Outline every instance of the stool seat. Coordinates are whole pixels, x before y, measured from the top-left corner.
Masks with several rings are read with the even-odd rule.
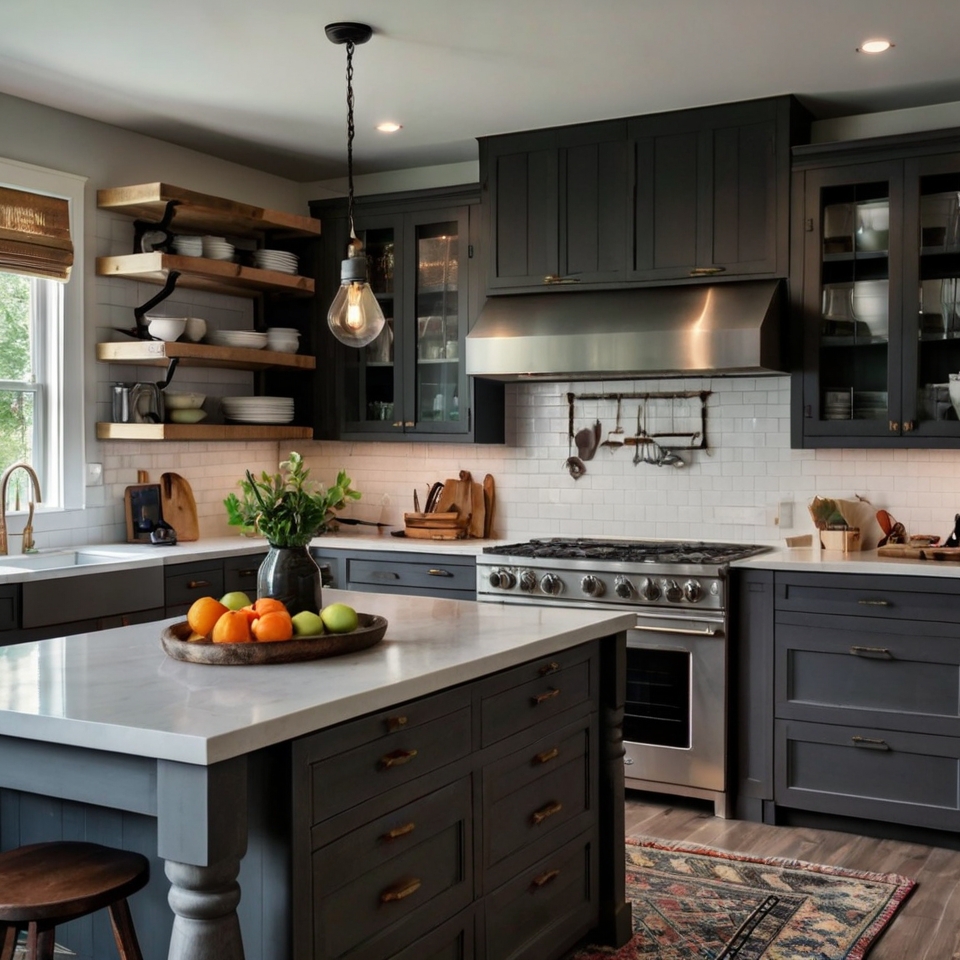
[[[84,842],[61,841],[23,846],[0,854],[0,960],[8,960],[17,929],[28,928],[28,958],[52,956],[54,928],[60,924],[108,907],[122,960],[141,958],[125,898],[147,885],[149,877],[149,862],[141,854]]]

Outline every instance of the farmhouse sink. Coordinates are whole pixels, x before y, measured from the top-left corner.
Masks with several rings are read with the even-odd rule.
[[[84,549],[78,550],[59,550],[41,551],[34,554],[25,554],[0,556],[0,568],[12,568],[30,570],[51,570],[98,564],[115,563],[124,559],[123,555]]]

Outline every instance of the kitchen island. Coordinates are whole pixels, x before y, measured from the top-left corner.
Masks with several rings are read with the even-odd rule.
[[[140,846],[162,869],[131,903],[147,960],[279,960],[326,955],[317,946],[324,932],[313,930],[318,905],[297,886],[311,871],[311,836],[327,833],[318,846],[320,855],[359,830],[358,811],[369,808],[371,824],[386,811],[377,806],[383,789],[323,776],[342,731],[348,752],[364,740],[364,723],[405,724],[410,705],[426,704],[444,744],[454,737],[457,717],[464,722],[467,750],[437,761],[422,788],[451,787],[441,774],[451,770],[473,793],[464,829],[466,898],[458,915],[472,926],[459,956],[493,956],[494,944],[513,940],[497,926],[497,897],[532,870],[531,885],[551,886],[559,871],[536,872],[544,840],[531,841],[530,852],[490,859],[491,824],[483,824],[484,790],[516,752],[515,728],[532,743],[584,714],[587,809],[567,826],[588,836],[596,877],[589,909],[594,936],[615,945],[629,935],[629,907],[624,904],[622,725],[625,635],[633,617],[586,610],[553,610],[327,590],[324,602],[341,601],[390,621],[385,639],[372,649],[341,657],[286,665],[219,667],[173,661],[159,647],[162,622],[22,644],[0,650],[0,838],[5,846],[42,839],[107,839],[90,831],[104,808],[132,817],[123,845]],[[376,944],[362,944],[330,955],[375,957]],[[409,927],[440,924],[444,917],[426,910]],[[408,804],[418,793],[409,776],[396,796]],[[560,824],[558,801],[533,815]],[[510,697],[535,716],[514,722]],[[414,770],[397,749],[386,767]],[[53,816],[30,815],[36,804],[53,804]],[[557,952],[557,935],[544,941],[544,957]],[[533,958],[539,955],[535,941],[514,955]],[[167,895],[171,913],[156,910],[157,895]],[[310,823],[297,818],[312,803],[315,812]]]

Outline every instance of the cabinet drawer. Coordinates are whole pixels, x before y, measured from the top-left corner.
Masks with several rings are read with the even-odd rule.
[[[505,867],[513,867],[513,855],[531,849],[535,850],[543,845],[557,842],[552,836],[557,829],[578,819],[596,805],[593,795],[594,779],[591,775],[592,764],[596,764],[596,724],[590,715],[550,736],[542,738],[486,766],[482,772],[483,866],[488,872],[509,859]],[[580,823],[575,832],[582,832],[586,824]],[[494,885],[497,879],[491,874],[490,881]]]
[[[224,593],[223,564],[221,560],[217,561],[186,564],[165,568],[165,607],[170,608],[185,604],[189,606],[199,597],[210,596],[219,599]]]
[[[295,741],[294,749],[295,768],[307,767],[305,787],[309,792],[309,824],[314,825],[331,816],[467,756],[471,749],[471,708],[458,691],[427,698]]]
[[[448,592],[468,592],[475,596],[476,586],[476,571],[474,562],[464,563],[462,557],[455,562],[437,557],[419,561],[391,558],[382,560],[365,558],[347,558],[348,589],[374,588],[382,592],[419,592],[431,595],[442,595]]]
[[[517,732],[554,717],[566,710],[589,699],[596,703],[598,687],[598,650],[596,644],[589,644],[508,670],[478,684],[482,746],[487,746]]]
[[[833,814],[896,822],[935,829],[960,830],[960,740],[877,728],[830,725],[778,720],[775,727],[775,800],[778,805]]]
[[[865,616],[889,620],[960,622],[960,593],[950,587],[949,581],[901,577],[850,575],[813,575],[793,574],[776,576],[776,614],[791,611],[833,616]]]
[[[468,909],[454,919],[429,933],[398,953],[390,953],[391,960],[475,960],[474,914],[472,909]]]
[[[314,957],[328,959],[347,957],[356,959],[393,956],[396,948],[404,946],[470,904],[473,897],[469,789],[450,809],[443,811],[419,838],[411,834],[412,843],[361,873],[348,865],[349,879],[338,877],[330,871],[350,864],[350,847],[355,847],[357,863],[369,863],[378,859],[371,846],[371,836],[364,830],[361,837],[347,836],[330,851],[323,849],[314,853],[313,872]],[[387,817],[377,823],[383,832],[390,830]]]
[[[245,592],[254,601],[257,597],[257,578],[260,565],[266,557],[265,553],[234,557],[228,557],[223,560],[223,581],[224,593],[235,591]]]
[[[551,956],[594,926],[598,918],[597,869],[597,844],[593,834],[578,838],[521,873],[486,898],[486,960],[525,960]]]
[[[930,623],[919,629],[913,625],[865,618],[850,620],[846,626],[843,618],[814,618],[806,616],[795,618],[801,622],[782,622],[777,625],[775,652],[776,715],[782,718],[836,723],[858,723],[939,735],[960,736],[960,648],[953,625]]]

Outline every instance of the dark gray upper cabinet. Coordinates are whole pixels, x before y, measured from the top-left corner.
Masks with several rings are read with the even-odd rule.
[[[960,191],[960,130],[799,147],[794,160],[792,303],[794,354],[798,359],[793,391],[792,444],[796,447],[960,447],[960,423],[949,399],[949,377],[960,369],[960,320],[957,293],[960,270],[960,224],[957,201]]]
[[[786,276],[788,268],[790,144],[806,139],[810,120],[791,96],[480,139],[482,200],[488,293],[524,291],[532,288],[625,285],[721,277]]]
[[[503,385],[466,377],[463,361],[465,337],[470,323],[478,314],[480,293],[477,268],[478,192],[476,187],[412,192],[357,198],[353,217],[368,260],[370,282],[388,324],[375,342],[357,351],[335,342],[326,325],[326,312],[339,284],[340,262],[344,258],[349,231],[344,200],[313,202],[310,209],[324,224],[314,324],[319,347],[315,397],[315,436],[319,439],[437,440],[500,443],[504,442]]]

